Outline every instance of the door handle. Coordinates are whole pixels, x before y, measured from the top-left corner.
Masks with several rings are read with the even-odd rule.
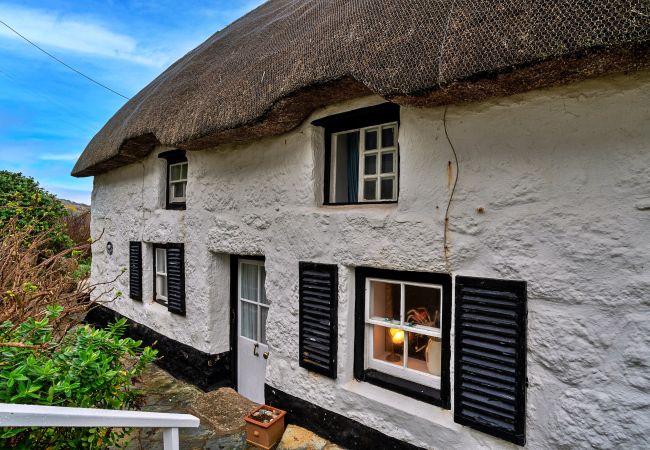
[[[263,353],[263,357],[264,359],[268,359],[269,355],[269,351],[267,351]]]
[[[253,352],[254,356],[259,357],[259,353],[258,349],[259,347],[259,343],[255,343],[254,345]]]

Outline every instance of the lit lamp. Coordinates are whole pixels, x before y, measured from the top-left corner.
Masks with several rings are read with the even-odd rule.
[[[401,360],[401,357],[395,351],[395,345],[399,345],[403,344],[404,340],[404,331],[399,329],[394,328],[390,328],[389,333],[391,337],[392,345],[392,352],[385,357],[386,361],[393,362],[397,362]]]

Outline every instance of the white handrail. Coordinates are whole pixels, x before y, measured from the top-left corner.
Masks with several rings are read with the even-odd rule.
[[[179,450],[178,428],[196,428],[201,424],[197,417],[187,414],[182,414],[130,411],[64,407],[0,403],[0,426],[53,427],[113,427],[136,428],[144,427],[157,428],[163,428],[164,450]]]

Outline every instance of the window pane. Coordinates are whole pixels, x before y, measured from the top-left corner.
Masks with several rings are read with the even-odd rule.
[[[260,307],[261,316],[260,329],[260,336],[261,334],[260,342],[264,344],[266,344],[267,343],[266,338],[266,324],[268,312],[268,308],[266,307]]]
[[[261,271],[261,295],[260,302],[263,303],[267,304],[268,302],[265,291],[265,284],[266,274],[265,269],[262,265],[259,270]]]
[[[395,145],[395,141],[394,134],[395,130],[392,126],[388,128],[383,128],[382,131],[382,147],[386,148],[387,147],[391,147]]]
[[[369,175],[375,175],[377,172],[377,155],[366,155],[365,157],[364,168],[364,174]]]
[[[377,360],[394,364],[399,367],[403,367],[403,353],[404,331],[399,329],[380,326],[373,326],[373,353],[372,357]]]
[[[185,163],[181,165],[181,178],[183,179],[187,179],[188,164],[186,163]]]
[[[391,152],[386,152],[388,153],[383,153],[381,156],[381,173],[393,173],[394,171],[394,157],[395,153]]]
[[[394,178],[383,178],[381,181],[381,200],[392,200],[394,197]]]
[[[244,301],[240,301],[241,305],[241,308],[240,312],[241,316],[240,320],[241,328],[240,332],[242,337],[243,336],[253,340],[257,340],[257,305],[249,303]]]
[[[437,338],[415,333],[409,332],[407,336],[408,355],[407,366],[410,369],[437,376],[441,376],[441,341]]]
[[[365,149],[368,150],[372,150],[377,149],[378,144],[377,141],[377,131],[378,130],[375,129],[371,130],[367,130],[365,133]]]
[[[441,291],[437,288],[408,285],[405,285],[405,321],[418,326],[423,326],[433,328],[440,328],[440,324],[441,312],[440,308],[441,304]]]
[[[186,183],[184,182],[173,183],[173,197],[176,198],[184,198],[185,196],[185,187]]]
[[[376,200],[376,192],[377,180],[365,180],[364,183],[364,199],[367,200]]]
[[[333,183],[332,196],[331,201],[344,203],[351,202],[358,202],[359,178],[359,147],[360,131],[338,134],[335,141],[335,152],[332,152],[332,163],[331,182]]]
[[[179,165],[171,165],[170,168],[170,177],[171,181],[175,181],[180,179],[181,177],[181,166]]]
[[[166,249],[158,248],[156,250],[156,272],[159,273],[166,273]]]
[[[400,284],[377,281],[371,281],[369,294],[370,302],[369,314],[371,318],[382,320],[388,320],[400,323],[401,288]]]
[[[241,266],[240,280],[241,286],[241,297],[253,301],[258,301],[258,266],[256,265],[243,263]]]
[[[156,275],[156,291],[157,297],[160,297],[167,298],[167,277],[163,275]]]

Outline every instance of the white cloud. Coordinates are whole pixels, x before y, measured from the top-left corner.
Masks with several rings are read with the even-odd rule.
[[[10,5],[0,5],[0,19],[33,42],[47,49],[56,48],[67,51],[82,53],[101,57],[125,60],[140,64],[160,67],[168,63],[169,57],[162,53],[140,48],[137,41],[130,36],[114,32],[99,23],[95,23],[89,18],[69,15],[40,9],[32,9]],[[15,33],[0,24],[0,38],[20,39]]]
[[[49,161],[76,161],[80,155],[77,153],[46,153],[38,156],[40,160]]]

